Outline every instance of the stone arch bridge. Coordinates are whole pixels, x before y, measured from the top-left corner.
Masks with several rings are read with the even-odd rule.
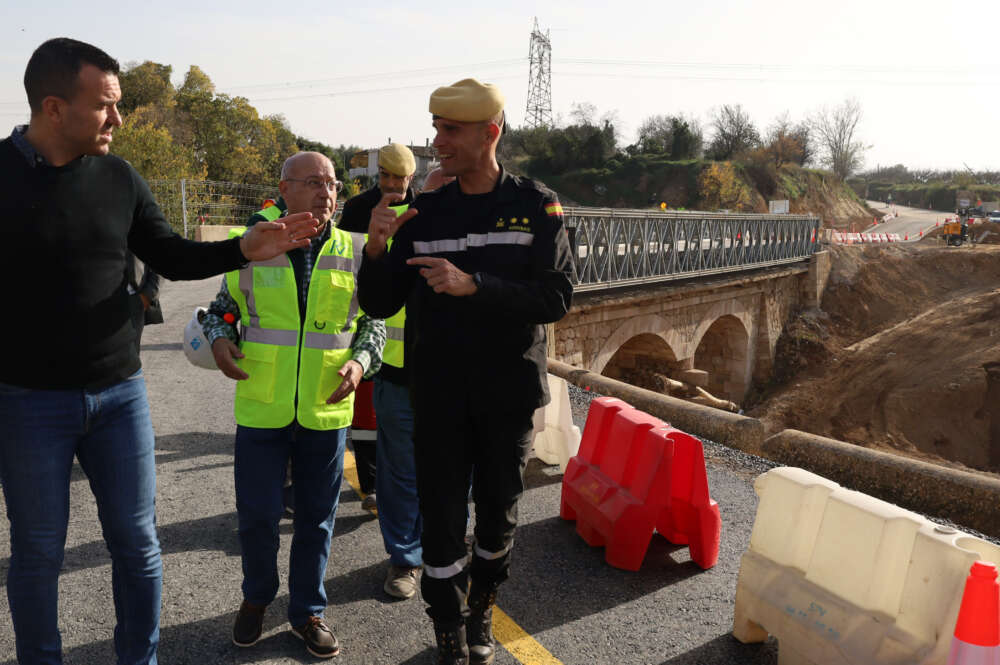
[[[549,328],[549,355],[566,363],[630,383],[648,384],[649,374],[655,372],[703,386],[715,396],[741,404],[754,382],[765,382],[772,373],[777,341],[790,315],[799,308],[817,306],[829,273],[829,254],[820,251],[815,237],[819,221],[812,217],[759,215],[664,217],[643,213],[642,218],[599,218],[592,210],[568,209],[568,222],[577,270],[577,288],[571,313]]]

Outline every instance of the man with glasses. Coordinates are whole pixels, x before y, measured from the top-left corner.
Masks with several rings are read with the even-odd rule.
[[[290,556],[288,617],[292,633],[304,641],[310,654],[324,659],[339,654],[339,642],[322,617],[327,603],[324,580],[342,478],[346,431],[352,420],[354,393],[363,375],[378,372],[385,339],[385,323],[359,313],[355,281],[360,265],[363,236],[332,228],[331,221],[340,187],[331,160],[320,153],[300,152],[287,159],[282,169],[278,203],[253,214],[247,226],[301,212],[310,212],[322,224],[319,236],[306,247],[228,273],[202,324],[220,371],[237,382],[234,407],[237,426],[235,446],[235,486],[243,575],[243,600],[233,627],[232,642],[246,648],[260,640],[265,609],[278,593],[278,525],[283,513],[282,493],[287,463],[291,461],[295,504],[294,527]],[[236,333],[235,322],[241,322],[242,338]]]
[[[419,581],[422,562],[421,523],[416,484],[416,473],[413,442],[413,415],[409,395],[409,377],[404,356],[403,341],[406,311],[402,309],[386,321],[387,337],[382,367],[375,379],[372,393],[377,426],[376,453],[370,464],[375,468],[378,515],[385,549],[389,557],[389,564],[382,590],[391,597],[405,600],[414,597]],[[366,233],[372,211],[386,194],[396,194],[401,200],[394,206],[398,212],[404,210],[414,200],[414,190],[410,185],[417,166],[411,150],[404,145],[392,143],[380,149],[378,160],[378,185],[346,202],[339,228],[354,232]],[[366,466],[362,452],[359,456],[358,469],[362,490],[366,492],[362,472]],[[352,438],[356,452],[364,451],[365,445],[357,436],[357,430],[352,430]],[[356,409],[363,407],[360,398],[356,403]]]

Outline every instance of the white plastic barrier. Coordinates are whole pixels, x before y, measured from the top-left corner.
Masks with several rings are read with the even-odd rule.
[[[743,554],[736,592],[733,635],[742,642],[762,642],[770,633],[779,640],[779,662],[783,665],[946,665],[966,576],[974,560],[1000,562],[1000,547],[947,527],[938,526],[920,515],[849,489],[799,468],[781,467],[760,475],[754,485],[760,500],[748,550]]]
[[[538,408],[534,415],[534,449],[536,456],[548,464],[558,464],[561,472],[565,471],[569,459],[577,454],[581,439],[580,429],[573,424],[567,382],[559,377],[549,374],[547,375],[551,401],[547,406]]]

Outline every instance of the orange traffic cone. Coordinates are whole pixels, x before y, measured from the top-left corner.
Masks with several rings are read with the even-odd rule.
[[[904,240],[907,241],[908,241],[908,234],[906,234]]]
[[[997,581],[997,567],[992,563],[977,560],[971,567],[965,586],[948,661],[948,665],[1000,665],[1000,585]]]

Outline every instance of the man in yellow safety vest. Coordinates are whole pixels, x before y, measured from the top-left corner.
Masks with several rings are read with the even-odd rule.
[[[236,380],[235,487],[243,570],[243,599],[231,636],[236,645],[248,648],[260,639],[265,608],[275,598],[279,583],[277,566],[278,524],[283,513],[282,490],[287,462],[291,460],[295,499],[294,530],[290,557],[288,618],[292,631],[315,657],[330,658],[339,652],[339,642],[322,618],[327,602],[324,579],[342,478],[346,431],[352,420],[353,394],[363,375],[378,372],[385,339],[384,323],[360,313],[355,284],[365,237],[337,229],[329,224],[341,185],[327,156],[305,151],[287,159],[282,169],[279,201],[251,216],[248,225],[308,210],[325,226],[311,245],[228,273],[202,324],[217,365],[226,376]],[[243,335],[236,336],[235,322],[239,320]]]

